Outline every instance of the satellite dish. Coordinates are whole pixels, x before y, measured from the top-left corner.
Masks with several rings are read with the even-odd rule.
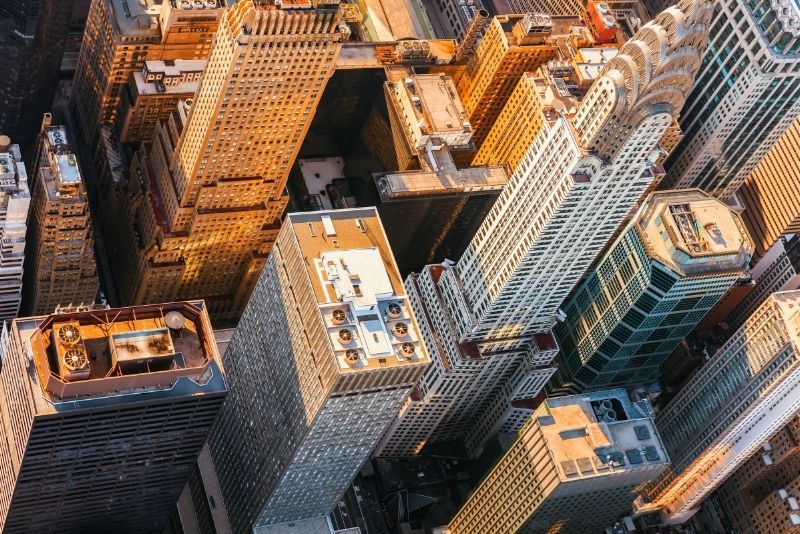
[[[177,311],[169,311],[165,316],[165,321],[167,325],[170,329],[176,330],[180,330],[184,327],[186,319],[183,314]]]

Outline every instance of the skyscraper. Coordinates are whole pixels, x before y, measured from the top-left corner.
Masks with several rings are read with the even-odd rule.
[[[534,71],[541,65],[557,56],[557,46],[552,38],[555,23],[547,15],[523,15],[502,15],[492,19],[474,55],[470,58],[458,83],[458,90],[473,131],[473,141],[479,148],[524,73]]]
[[[662,364],[708,312],[737,281],[745,277],[752,246],[739,216],[722,202],[698,190],[656,192],[646,201],[635,220],[614,243],[563,307],[567,319],[554,329],[560,348],[558,386],[579,390],[645,385],[656,381]]]
[[[2,473],[0,480],[0,525],[6,533],[107,532],[139,534],[162,532],[200,450],[218,414],[227,391],[208,316],[202,302],[185,302],[143,307],[97,310],[15,319],[2,333],[3,366],[0,375],[0,391],[6,400],[0,407],[5,438],[0,445]]]
[[[654,161],[658,142],[681,108],[683,93],[672,88],[690,88],[694,65],[701,56],[710,6],[685,0],[650,22],[608,62],[581,101],[558,89],[561,73],[543,81],[554,86],[542,107],[542,127],[530,141],[528,151],[459,262],[427,267],[421,274],[410,277],[407,284],[433,364],[419,386],[419,394],[407,404],[377,453],[388,456],[414,455],[430,441],[463,440],[472,455],[480,452],[485,442],[498,432],[515,432],[531,413],[543,386],[554,371],[551,364],[558,347],[550,331],[559,316],[560,305],[655,179]],[[642,51],[645,45],[671,52],[665,55]]]
[[[151,139],[160,119],[167,119],[179,102],[193,97],[199,85],[199,81],[207,64],[206,60],[185,60],[178,59],[169,61],[148,60],[140,72],[135,72],[129,77],[126,95],[121,104],[115,132],[122,143],[138,143]]]
[[[730,310],[723,319],[731,333],[738,329],[771,294],[780,291],[788,291],[800,288],[800,234],[791,234],[782,237],[769,249],[751,269],[753,283],[745,294],[733,293],[723,301],[724,309]]]
[[[666,164],[667,175],[661,187],[674,189],[698,187],[720,198],[730,198],[800,112],[800,35],[796,10],[792,7],[786,8],[768,1],[748,2],[741,0],[716,0],[708,38],[708,47],[694,85],[686,100],[686,106],[679,121],[685,137]]]
[[[0,133],[9,135],[28,150],[28,144],[35,140],[42,115],[50,110],[56,87],[74,2],[59,0],[4,0],[0,5],[0,70],[3,74],[0,80]]]
[[[0,248],[0,282],[4,290],[0,293],[0,320],[7,321],[17,316],[21,304],[27,228],[27,222],[31,200],[27,172],[18,145],[11,145],[8,137],[0,136],[0,234],[3,238],[3,244]]]
[[[542,109],[547,98],[539,95],[549,88],[537,73],[527,72],[522,76],[511,94],[505,102],[500,113],[472,161],[473,165],[500,164],[507,164],[512,172],[517,169],[529,148],[530,142],[542,127]],[[542,69],[558,76],[578,94],[587,90],[601,72],[603,65],[616,56],[619,49],[612,47],[602,48],[580,48],[572,58],[560,64],[554,63]]]
[[[767,252],[783,234],[800,232],[800,187],[795,170],[800,164],[800,119],[796,119],[747,178],[737,193],[737,197],[744,208],[743,217],[746,225],[755,243],[755,255],[759,258]]]
[[[99,287],[95,258],[92,224],[84,183],[75,153],[71,149],[64,126],[51,126],[51,117],[46,114],[37,144],[36,159],[32,168],[32,194],[23,289],[23,314],[27,316],[53,313],[59,305],[92,304],[95,300]]]
[[[555,532],[581,534],[601,532],[620,515],[628,510],[638,490],[647,482],[657,477],[669,464],[669,459],[653,422],[649,405],[644,401],[631,403],[624,390],[610,390],[581,395],[547,399],[535,412],[514,443],[487,475],[443,531],[447,534],[493,533],[502,534]]]
[[[403,274],[433,262],[459,258],[499,195],[508,178],[505,167],[500,165],[457,168],[451,151],[471,146],[472,131],[451,78],[443,74],[416,74],[408,67],[387,68],[388,80],[385,85],[388,115],[394,147],[394,169],[405,172],[374,173],[379,199],[378,207],[398,266]]]
[[[488,18],[489,12],[485,9],[486,5],[482,0],[448,0],[442,2],[423,4],[428,15],[432,27],[439,37],[460,40],[466,37],[473,22],[477,18]]]
[[[187,118],[164,125],[148,150],[137,151],[131,174],[132,187],[141,189],[141,196],[131,199],[127,232],[136,234],[117,255],[120,263],[118,286],[123,302],[135,303],[203,296],[215,320],[235,319],[240,316],[276,236],[286,204],[285,183],[348,30],[342,23],[337,4],[292,4],[288,6],[245,0],[230,7],[222,18],[203,77]]]
[[[634,509],[638,515],[658,513],[665,524],[682,523],[692,516],[706,498],[800,411],[800,291],[774,293],[689,381],[656,418],[656,424],[663,438],[672,463],[671,469],[637,499]]]
[[[224,365],[232,389],[219,424],[210,440],[210,449],[233,532],[269,532],[272,525],[328,515],[347,488],[429,363],[415,320],[375,207],[323,212],[289,213],[243,316],[225,354]]]
[[[722,510],[728,523],[726,528],[735,528],[736,532],[790,533],[800,529],[800,452],[800,417],[796,416],[757,451],[722,485],[717,493]]]
[[[482,164],[503,162],[507,164],[512,172],[517,169],[528,150],[531,138],[535,137],[543,125],[542,100],[538,93],[540,86],[545,85],[534,73],[528,72],[522,76],[511,94],[505,103],[502,110],[483,143],[473,159],[473,164]]]
[[[125,89],[130,75],[141,70],[146,60],[207,59],[210,51],[212,38],[216,31],[226,0],[198,0],[193,2],[144,0],[131,1],[93,0],[89,13],[75,75],[73,94],[74,113],[83,143],[93,150],[98,142],[100,124],[113,124],[117,121],[121,103],[126,98]]]

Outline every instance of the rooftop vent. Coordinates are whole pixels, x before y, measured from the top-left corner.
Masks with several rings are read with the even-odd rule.
[[[635,434],[636,432],[637,437],[640,441],[650,439],[651,435],[648,427],[644,425],[638,425],[634,427]]]
[[[88,363],[87,355],[82,349],[76,348],[66,350],[64,357],[64,364],[71,370],[77,370],[86,367]]]
[[[61,145],[65,144],[65,140],[60,129],[54,129],[52,133],[53,139],[56,145]]]
[[[86,351],[82,338],[79,325],[75,323],[63,323],[53,327],[52,333],[59,370],[59,376],[66,381],[84,380],[90,377],[90,368]]]
[[[646,459],[651,462],[655,462],[660,461],[660,456],[656,447],[651,445],[644,448],[644,454]]]
[[[186,319],[184,315],[178,311],[174,310],[169,312],[165,316],[165,322],[170,329],[175,330],[182,330],[185,324]]]
[[[395,303],[391,303],[386,307],[386,312],[389,317],[395,318],[399,317],[402,313],[402,309],[399,304]]]
[[[630,464],[634,465],[643,463],[643,459],[641,453],[638,449],[630,449],[625,452],[626,455]]]

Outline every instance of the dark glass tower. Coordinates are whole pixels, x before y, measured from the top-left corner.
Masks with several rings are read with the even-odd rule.
[[[11,136],[24,150],[36,138],[43,113],[50,111],[58,79],[63,52],[75,2],[60,0],[3,0],[0,4],[0,48],[3,52],[0,56],[0,101],[0,132]]]

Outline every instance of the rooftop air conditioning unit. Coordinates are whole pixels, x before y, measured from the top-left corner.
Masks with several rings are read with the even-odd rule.
[[[81,336],[78,327],[72,324],[64,324],[58,328],[57,333],[58,340],[65,345],[69,346],[73,346],[81,341]]]
[[[358,351],[354,349],[348,349],[345,353],[344,359],[347,363],[351,365],[356,364],[360,360],[360,356]]]
[[[332,311],[331,316],[331,320],[334,324],[339,325],[344,324],[347,318],[347,314],[343,309],[337,308]]]
[[[402,338],[407,337],[409,328],[407,324],[402,322],[397,322],[393,327],[394,332],[397,337]]]
[[[74,371],[86,368],[88,365],[88,361],[86,353],[81,348],[73,348],[67,350],[64,355],[64,363],[67,368]]]
[[[408,342],[401,343],[400,350],[401,355],[408,357],[415,355],[415,347],[412,343]]]
[[[386,312],[389,317],[396,318],[400,317],[402,313],[402,309],[400,305],[396,303],[391,303],[386,307]]]
[[[342,329],[338,331],[339,337],[339,341],[342,345],[346,345],[352,342],[353,338],[353,334],[351,330],[347,329]]]

